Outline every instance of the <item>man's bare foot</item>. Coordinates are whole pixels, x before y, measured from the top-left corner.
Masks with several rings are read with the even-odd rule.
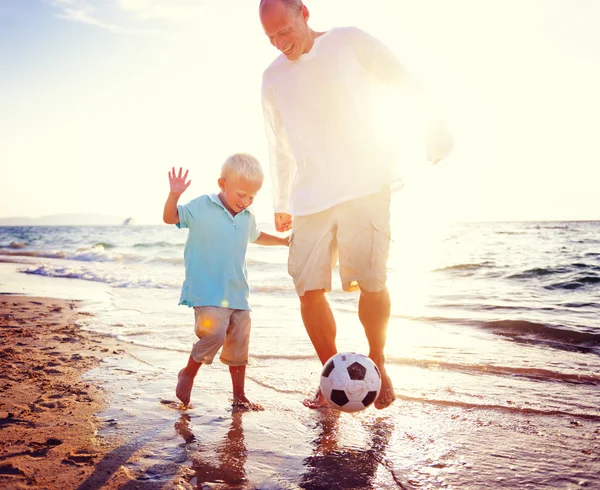
[[[322,393],[319,388],[312,398],[308,398],[303,401],[302,404],[308,408],[314,409],[325,408],[331,407],[330,406]]]
[[[232,403],[232,407],[237,411],[239,410],[250,411],[263,411],[264,407],[260,404],[249,401],[245,396],[238,396],[240,397],[235,397]]]
[[[190,402],[191,394],[195,376],[188,374],[185,369],[180,370],[178,374],[178,380],[176,388],[176,394],[177,398],[181,401],[184,406],[188,406]]]
[[[379,396],[374,403],[375,408],[379,410],[383,409],[389,406],[393,403],[395,399],[395,395],[391,380],[387,374],[384,370],[379,370],[382,374],[382,384]]]

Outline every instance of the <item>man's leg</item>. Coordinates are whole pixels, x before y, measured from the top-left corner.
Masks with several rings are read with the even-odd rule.
[[[323,364],[331,357],[337,353],[335,340],[336,336],[336,326],[334,317],[326,297],[324,290],[313,290],[306,291],[304,295],[300,297],[302,319],[310,339],[321,362]],[[328,405],[319,389],[314,398],[305,400],[304,403],[308,408],[317,408]]]
[[[331,290],[331,273],[338,259],[338,252],[336,236],[337,224],[333,216],[335,207],[314,214],[294,217],[292,237],[289,248],[288,271],[294,281],[295,288],[300,300],[301,314],[304,325],[318,357],[323,364],[336,353],[336,324],[324,291]],[[303,402],[309,408],[328,406],[319,389],[315,396]]]
[[[370,349],[369,356],[377,366],[380,371],[382,378],[382,385],[380,394],[375,403],[375,407],[379,409],[385,408],[393,403],[395,397],[391,381],[385,370],[385,363],[384,350],[386,341],[387,327],[390,316],[390,299],[388,290],[385,288],[378,292],[371,292],[361,289],[358,308],[359,318],[364,328]]]
[[[337,353],[335,341],[336,337],[336,326],[332,311],[325,295],[325,290],[314,290],[312,291],[306,291],[304,295],[300,297],[302,318],[305,327],[322,365],[331,357]]]

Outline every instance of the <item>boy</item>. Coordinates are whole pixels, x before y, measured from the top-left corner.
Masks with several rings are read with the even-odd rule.
[[[169,172],[170,192],[164,208],[163,221],[189,230],[184,252],[185,276],[179,303],[194,308],[195,320],[195,332],[199,339],[193,346],[187,366],[179,372],[176,394],[185,407],[189,404],[194,380],[201,364],[210,364],[218,351],[223,346],[220,360],[229,367],[233,390],[233,406],[254,410],[262,410],[261,406],[249,401],[245,395],[244,386],[251,325],[248,300],[249,290],[246,271],[245,258],[248,242],[264,245],[288,245],[288,239],[266,234],[258,230],[253,212],[249,208],[262,185],[264,176],[259,162],[252,156],[245,154],[233,154],[224,161],[218,183],[220,190],[219,194],[203,195],[184,205],[177,205],[179,198],[191,183],[186,181],[188,171],[182,176],[182,168],[177,175],[174,168]]]

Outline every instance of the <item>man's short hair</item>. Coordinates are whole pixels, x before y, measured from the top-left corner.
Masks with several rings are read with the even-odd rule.
[[[267,4],[271,3],[275,1],[278,1],[283,4],[291,11],[299,11],[303,5],[303,0],[260,0],[259,10],[267,6]]]
[[[262,182],[264,179],[264,174],[261,166],[258,160],[254,157],[245,153],[236,153],[229,156],[224,162],[221,168],[221,178],[230,178],[239,177],[252,182]]]

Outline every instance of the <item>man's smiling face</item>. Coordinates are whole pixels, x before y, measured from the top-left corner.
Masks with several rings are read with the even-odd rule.
[[[279,0],[266,1],[260,10],[260,17],[263,28],[271,43],[291,61],[296,60],[303,54],[309,50],[312,45],[311,40],[311,33],[307,23],[309,15],[307,8],[303,5],[299,8],[289,7]]]

